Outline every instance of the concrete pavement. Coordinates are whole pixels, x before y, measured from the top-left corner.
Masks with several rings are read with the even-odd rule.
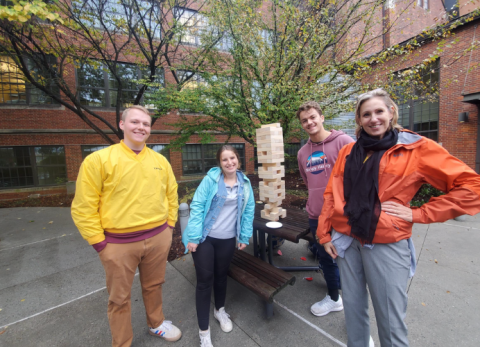
[[[104,272],[96,252],[81,238],[72,221],[69,208],[17,208],[0,210],[0,346],[107,346],[111,343],[106,311],[108,296],[105,287]],[[413,239],[416,247],[418,263],[417,273],[409,285],[409,303],[407,322],[411,346],[480,346],[479,314],[480,310],[480,256],[478,250],[480,243],[480,216],[468,217],[465,222],[449,221],[445,223],[414,226]],[[298,272],[296,284],[287,288],[277,295],[273,319],[265,320],[263,302],[242,286],[229,278],[226,308],[234,323],[234,330],[228,334],[223,333],[211,314],[212,339],[215,346],[345,346],[346,334],[343,312],[332,313],[324,317],[314,317],[309,310],[311,304],[322,299],[326,293],[325,283],[320,273]],[[164,309],[166,317],[183,330],[183,338],[174,344],[148,335],[139,282],[137,276],[132,290],[132,323],[135,335],[132,346],[198,346],[198,327],[196,321],[194,289],[195,275],[192,258],[188,255],[168,264],[164,292]],[[295,244],[286,242],[282,247],[283,256],[274,256],[277,265],[298,265],[315,264],[307,251],[305,243]],[[371,308],[372,336],[379,347],[374,314]],[[313,276],[313,282],[302,280],[307,276]],[[302,255],[308,258],[306,262],[301,260]]]

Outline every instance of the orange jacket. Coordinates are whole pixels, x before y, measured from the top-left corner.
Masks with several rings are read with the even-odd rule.
[[[379,198],[380,202],[392,201],[408,206],[410,201],[423,183],[428,183],[447,194],[433,198],[429,202],[418,208],[413,206],[413,223],[389,215],[382,211],[378,222],[373,243],[394,243],[411,236],[413,223],[427,223],[442,222],[464,214],[472,215],[480,212],[480,177],[466,164],[449,154],[446,150],[435,142],[410,131],[400,131],[397,144],[385,152],[379,164]],[[348,218],[344,215],[344,184],[343,184],[344,171],[347,157],[351,151],[354,143],[344,146],[339,154],[324,195],[324,205],[318,222],[317,235],[321,244],[331,241],[331,229],[350,236],[351,227],[347,224]]]

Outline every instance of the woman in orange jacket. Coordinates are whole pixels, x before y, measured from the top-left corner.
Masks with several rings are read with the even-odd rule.
[[[349,347],[369,347],[368,286],[375,312],[381,346],[408,346],[407,329],[404,320],[406,315],[407,299],[406,289],[411,267],[415,262],[413,246],[410,240],[413,223],[425,223],[442,222],[464,214],[472,215],[480,212],[480,177],[474,171],[435,142],[410,131],[403,130],[398,123],[398,108],[386,92],[380,88],[358,96],[356,110],[357,142],[346,145],[340,152],[324,195],[325,202],[319,220],[317,234],[320,242],[328,253],[337,261],[341,279]],[[428,183],[447,194],[434,198],[419,208],[409,206],[409,202],[423,183]]]

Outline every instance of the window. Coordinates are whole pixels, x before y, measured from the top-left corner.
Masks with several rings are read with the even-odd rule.
[[[109,145],[82,145],[81,148],[82,154],[82,158],[84,159],[90,154],[99,150],[109,147]]]
[[[162,14],[160,8],[156,2],[149,0],[85,0],[83,1],[77,0],[73,2],[75,16],[84,24],[88,27],[94,27],[111,31],[118,31],[126,33],[129,31],[128,27],[129,21],[132,27],[140,28],[140,32],[145,29],[149,31],[153,37],[160,38],[161,34],[161,18]]]
[[[52,185],[64,183],[67,179],[66,170],[65,155],[63,146],[47,146],[29,147],[20,146],[16,147],[0,147],[0,189],[4,189],[20,187],[37,186]]]
[[[430,9],[429,8],[429,1],[427,0],[417,0],[417,6],[426,10]]]
[[[42,91],[34,87],[26,81],[23,74],[12,57],[4,56],[0,56],[0,103],[4,104],[21,105],[47,105],[56,104],[58,103]],[[57,87],[49,76],[48,72],[43,70],[35,65],[29,58],[25,58],[26,64],[31,73],[37,81],[44,84],[53,93],[59,95],[59,91]],[[55,63],[55,57],[51,56],[48,59],[51,65]]]
[[[183,88],[187,88],[192,89],[196,88],[200,85],[206,83],[204,78],[203,77],[197,73],[196,75],[194,72],[185,70],[177,70],[177,75],[180,82],[180,83],[184,82],[188,77],[190,79],[184,84]]]
[[[179,42],[194,45],[201,45],[201,33],[202,29],[206,26],[206,21],[204,17],[200,13],[188,9],[178,8],[175,11],[175,18],[178,19],[179,24],[184,28],[182,35]]]
[[[166,144],[147,144],[147,147],[162,155],[170,162],[170,154],[169,149],[168,149]]]
[[[140,67],[134,64],[122,63],[116,63],[117,75],[121,78],[120,83],[107,67],[97,62],[90,62],[82,65],[77,71],[78,91],[80,101],[82,105],[98,107],[116,107],[120,84],[122,88],[120,99],[122,109],[131,106],[132,106],[139,90],[140,85],[137,81],[147,76],[145,67]],[[156,75],[155,81],[162,85],[164,80],[163,69],[159,69],[157,77]]]
[[[445,8],[445,9],[449,15],[450,19],[454,19],[459,17],[459,7],[458,0],[445,0],[443,1]]]
[[[438,87],[439,77],[439,60],[425,68],[421,74],[422,76],[423,84],[427,89],[417,88],[415,92],[419,99],[411,100],[403,100],[399,102],[399,124],[403,126],[404,128],[409,129],[435,141],[438,141],[439,111],[439,105],[438,96],[432,99],[431,95],[429,99],[425,98],[425,93],[434,94]]]
[[[202,175],[207,173],[212,168],[218,165],[216,159],[216,153],[222,144],[188,144],[183,147],[182,152],[183,175]],[[240,157],[241,169],[245,170],[245,144],[229,144],[236,149]]]

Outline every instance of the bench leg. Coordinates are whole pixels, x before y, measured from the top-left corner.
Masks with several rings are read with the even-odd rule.
[[[273,304],[271,303],[266,302],[265,305],[266,311],[266,315],[267,319],[270,319],[273,315]]]

